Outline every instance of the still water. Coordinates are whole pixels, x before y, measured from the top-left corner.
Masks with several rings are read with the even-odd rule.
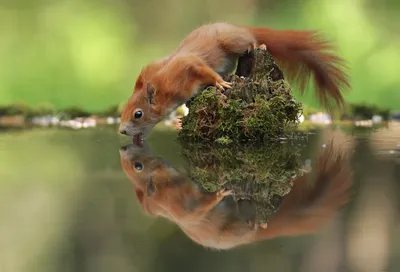
[[[176,140],[175,131],[155,130],[143,147],[132,146],[127,138],[117,134],[115,128],[99,128],[76,131],[62,130],[33,130],[0,133],[0,272],[95,271],[249,271],[297,271],[301,272],[326,271],[400,271],[400,124],[390,124],[389,128],[372,129],[328,128],[313,131],[295,139],[268,146],[223,148],[183,148]]]

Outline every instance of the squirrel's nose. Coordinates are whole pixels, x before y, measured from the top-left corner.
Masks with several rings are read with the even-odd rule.
[[[124,129],[119,130],[119,133],[122,134],[126,135],[127,133],[128,132]]]

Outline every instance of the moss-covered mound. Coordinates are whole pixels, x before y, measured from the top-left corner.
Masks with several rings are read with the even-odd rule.
[[[239,201],[243,199],[251,200],[256,213],[256,223],[259,224],[268,222],[270,218],[279,208],[284,196],[289,193],[293,185],[292,180],[301,174],[300,154],[300,150],[294,143],[290,142],[283,144],[277,142],[267,145],[253,145],[245,147],[237,145],[234,147],[197,146],[189,145],[184,146],[182,150],[184,156],[188,161],[188,167],[187,171],[190,178],[197,183],[208,192],[214,192],[223,188],[233,191],[233,197],[235,201]]]
[[[227,80],[233,83],[231,89],[227,89],[222,94],[213,87],[209,87],[197,95],[186,104],[189,109],[189,114],[182,119],[182,128],[179,133],[179,139],[186,141],[200,141],[212,142],[216,141],[224,143],[254,141],[269,141],[290,134],[297,126],[297,120],[303,106],[292,98],[290,85],[283,79],[283,73],[275,63],[268,51],[257,49],[250,54],[239,59],[238,67],[235,75],[231,75]]]

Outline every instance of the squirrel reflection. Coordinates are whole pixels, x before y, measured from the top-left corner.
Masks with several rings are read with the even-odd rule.
[[[133,144],[120,148],[120,157],[123,170],[133,185],[138,200],[143,210],[151,216],[162,216],[177,224],[187,236],[200,245],[211,248],[220,249],[230,249],[238,246],[276,237],[305,234],[315,232],[334,216],[335,212],[348,201],[348,190],[351,185],[352,177],[351,169],[346,154],[330,145],[320,150],[313,165],[313,171],[297,177],[293,179],[291,189],[279,202],[279,206],[266,224],[256,222],[255,208],[251,199],[235,199],[231,191],[224,188],[219,189],[215,192],[208,192],[196,182],[190,179],[187,174],[172,167],[161,158],[154,156],[147,147],[139,147]]]

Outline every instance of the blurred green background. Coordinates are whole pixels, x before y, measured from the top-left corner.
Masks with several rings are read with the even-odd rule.
[[[196,1],[174,0],[148,1],[136,0],[2,0],[0,6],[0,105],[27,103],[31,106],[53,104],[57,109],[74,106],[90,111],[98,111],[123,102],[130,96],[137,76],[143,66],[150,61],[170,53],[190,31],[202,24],[221,20],[238,24],[266,26],[281,29],[311,29],[320,30],[338,46],[337,52],[349,62],[353,90],[345,96],[347,101],[353,103],[367,103],[394,110],[399,109],[400,93],[400,79],[397,75],[400,67],[400,21],[399,10],[400,2],[396,0],[246,0]],[[301,100],[316,107],[311,91]]]
[[[99,126],[93,129],[72,130],[54,129],[6,130],[0,134],[0,271],[24,271],[176,271],[184,267],[184,271],[219,271],[226,269],[233,271],[298,271],[299,263],[305,264],[322,258],[328,248],[349,255],[356,251],[367,257],[358,259],[367,265],[379,258],[390,265],[388,271],[398,271],[400,251],[398,221],[400,216],[398,197],[400,190],[396,177],[400,174],[400,166],[387,160],[383,166],[375,161],[376,151],[393,150],[399,145],[399,129],[375,134],[370,139],[357,142],[355,149],[356,190],[353,197],[357,206],[351,205],[332,227],[332,240],[312,237],[280,238],[273,241],[217,254],[197,246],[174,225],[166,220],[149,218],[142,211],[135,197],[133,188],[120,168],[118,149],[130,140],[118,134],[116,126]],[[266,26],[281,29],[319,29],[338,46],[337,52],[349,62],[353,90],[345,96],[348,102],[373,104],[383,108],[400,109],[400,80],[397,76],[400,66],[400,2],[396,0],[223,0],[217,1],[149,0],[1,0],[0,5],[0,105],[23,103],[48,109],[73,107],[95,112],[123,103],[130,96],[137,76],[144,65],[171,52],[188,33],[201,24],[222,20],[238,24]],[[183,159],[180,155],[175,132],[158,130],[149,137],[150,146],[170,163],[180,165]],[[311,137],[304,151],[306,158],[312,158],[313,149],[328,141],[319,134]],[[358,239],[361,249],[347,246],[358,232],[373,240]],[[316,106],[312,91],[301,100],[310,105]],[[314,240],[324,244],[315,246]]]

